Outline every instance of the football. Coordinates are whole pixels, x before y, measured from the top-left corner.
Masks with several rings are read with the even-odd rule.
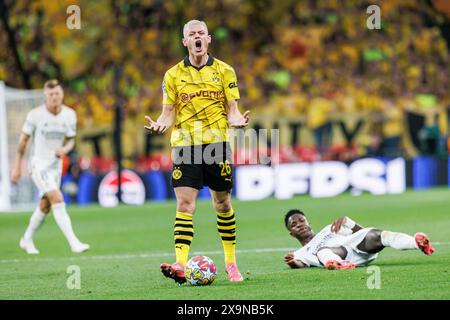
[[[215,281],[216,275],[216,268],[213,260],[206,256],[194,256],[187,262],[185,270],[185,276],[188,283],[195,286],[209,285]]]

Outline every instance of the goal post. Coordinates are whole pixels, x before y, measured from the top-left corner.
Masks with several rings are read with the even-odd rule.
[[[30,176],[29,167],[30,142],[22,164],[22,177],[17,185],[11,185],[10,178],[11,168],[16,155],[19,139],[26,116],[29,111],[40,104],[44,103],[44,98],[42,90],[31,90],[17,89],[6,86],[5,83],[0,81],[0,211],[16,211],[29,210],[35,207],[38,195]]]
[[[0,211],[6,211],[11,209],[10,196],[10,185],[8,180],[9,168],[8,154],[7,141],[7,127],[6,118],[5,95],[5,83],[0,81]]]

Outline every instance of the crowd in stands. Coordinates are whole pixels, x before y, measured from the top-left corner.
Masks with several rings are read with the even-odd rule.
[[[424,116],[425,124],[419,134],[419,153],[448,153],[450,93],[449,34],[444,35],[441,25],[450,19],[433,1],[393,0],[388,1],[334,0],[277,0],[243,1],[237,0],[195,1],[96,1],[80,0],[82,29],[73,31],[66,27],[66,7],[74,1],[48,2],[6,1],[9,8],[9,23],[14,34],[24,71],[32,86],[39,88],[48,77],[57,77],[66,84],[66,103],[77,109],[81,129],[113,123],[115,102],[120,101],[125,109],[124,116],[140,124],[144,114],[157,115],[161,107],[161,83],[164,72],[186,54],[181,42],[183,24],[193,17],[206,21],[213,39],[211,53],[234,67],[238,76],[242,109],[249,109],[255,114],[267,116],[304,117],[308,128],[312,130],[317,152],[331,159],[332,129],[338,118],[346,115],[365,114],[373,129],[354,156],[367,154],[393,156],[403,154],[406,150],[402,139],[408,112]],[[23,87],[23,79],[9,49],[0,51],[0,76],[9,86]],[[369,15],[366,10],[370,4],[378,4],[381,9],[381,29],[368,29],[366,23]],[[8,36],[2,31],[0,42],[3,48],[10,48]]]

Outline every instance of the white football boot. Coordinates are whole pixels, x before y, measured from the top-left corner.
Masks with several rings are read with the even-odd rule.
[[[90,249],[90,245],[86,244],[79,242],[81,243],[74,244],[76,245],[71,246],[71,251],[75,253],[81,253],[86,251]]]
[[[35,246],[32,240],[33,239],[26,240],[23,238],[21,238],[19,244],[21,249],[22,249],[28,254],[39,254],[39,252]]]

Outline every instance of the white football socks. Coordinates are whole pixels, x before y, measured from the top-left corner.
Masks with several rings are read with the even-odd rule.
[[[55,220],[57,224],[63,233],[70,245],[72,247],[76,246],[80,244],[79,240],[74,233],[71,222],[70,218],[67,212],[65,203],[58,203],[52,205],[53,212]]]
[[[42,212],[38,206],[33,213],[31,217],[27,228],[24,234],[23,238],[26,242],[27,241],[31,240],[38,229],[45,220],[46,216],[46,214]]]
[[[386,247],[391,247],[398,250],[405,250],[418,249],[418,247],[415,240],[412,236],[402,233],[386,231],[382,231],[381,234],[381,243]]]
[[[341,257],[333,252],[331,249],[327,248],[323,249],[320,249],[317,253],[316,255],[321,263],[324,265],[330,260],[341,261],[343,261]]]

